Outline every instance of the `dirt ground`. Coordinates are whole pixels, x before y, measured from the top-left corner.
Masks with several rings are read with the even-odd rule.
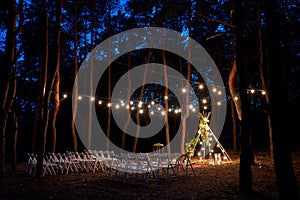
[[[277,191],[275,183],[275,174],[272,159],[268,157],[266,153],[256,153],[255,158],[256,165],[252,166],[253,182],[254,194],[246,196],[239,192],[238,186],[239,158],[239,154],[235,154],[228,152],[233,161],[229,163],[223,163],[220,165],[211,165],[200,163],[198,159],[193,159],[194,165],[195,175],[189,170],[188,176],[182,173],[178,178],[170,177],[167,182],[163,176],[159,176],[159,183],[150,180],[145,187],[142,182],[135,184],[131,182],[124,183],[122,179],[113,180],[109,175],[107,171],[99,171],[95,173],[89,172],[83,172],[70,174],[48,175],[41,179],[36,179],[25,174],[25,163],[18,164],[16,172],[12,172],[8,166],[5,176],[5,180],[6,184],[3,199],[68,199],[72,200],[79,199],[173,199],[277,199]],[[294,165],[294,169],[297,180],[298,186],[300,182],[300,152],[293,152],[292,156]]]

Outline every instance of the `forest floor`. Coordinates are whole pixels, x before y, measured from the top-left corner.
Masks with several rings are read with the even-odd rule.
[[[4,195],[1,199],[71,199],[148,199],[242,199],[277,199],[278,196],[275,181],[275,173],[272,159],[264,152],[255,153],[255,165],[252,166],[253,184],[253,193],[249,195],[242,194],[239,190],[239,154],[228,152],[233,162],[224,163],[217,165],[211,165],[200,163],[197,159],[193,159],[194,164],[195,176],[189,171],[188,175],[182,174],[177,178],[171,176],[167,182],[161,175],[158,183],[151,181],[145,186],[141,183],[136,184],[129,182],[124,183],[122,179],[112,180],[107,171],[99,171],[95,173],[89,172],[72,173],[72,174],[47,175],[41,179],[36,179],[30,176],[25,173],[26,163],[19,164],[15,172],[11,171],[8,166],[5,175],[5,186]],[[299,189],[300,179],[300,152],[293,152],[292,156],[296,178]]]

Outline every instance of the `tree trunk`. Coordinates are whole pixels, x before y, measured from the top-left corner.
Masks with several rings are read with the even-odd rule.
[[[17,144],[18,130],[19,126],[18,125],[18,119],[15,112],[13,112],[13,118],[14,128],[13,143],[12,150],[13,148],[12,161],[12,170],[14,171],[16,170],[17,158]]]
[[[106,148],[108,151],[110,147],[110,140],[111,116],[111,109],[112,108],[108,107],[107,125],[107,129],[106,133],[107,137]],[[111,101],[111,67],[109,64],[108,69],[108,100]],[[110,38],[111,32],[111,2],[109,2],[108,5],[109,6],[108,11],[108,35]],[[111,56],[110,53],[111,45],[109,42],[109,45],[108,50],[109,48],[108,57],[110,63]]]
[[[276,179],[278,190],[279,199],[298,199],[298,191],[291,157],[290,142],[290,137],[286,137],[286,127],[289,127],[289,122],[286,116],[288,116],[287,109],[283,106],[288,104],[286,88],[286,76],[287,70],[285,65],[280,42],[279,34],[280,26],[280,22],[278,14],[278,1],[270,0],[265,1],[266,31],[266,41],[268,53],[267,61],[270,72],[270,92],[272,95],[269,100],[269,104],[271,121],[273,141],[274,149],[273,148],[274,158],[274,164],[276,175]]]
[[[185,106],[185,111],[184,115],[182,119],[182,135],[181,142],[181,146],[180,150],[182,154],[183,153],[185,152],[185,144],[187,132],[186,122],[188,117],[189,117],[190,113],[189,104],[188,104],[190,97],[189,99],[190,87],[191,70],[191,65],[189,61],[188,63],[187,70],[187,74],[186,87],[185,85],[186,91],[186,98],[185,96],[186,105],[182,105]],[[190,60],[191,50],[189,47],[188,52],[188,60]]]
[[[236,123],[235,108],[234,110],[235,105],[233,101],[235,100],[231,99],[230,101],[231,113],[232,125],[232,129],[233,145],[233,151],[236,152],[237,152],[237,133],[236,129],[237,131]]]
[[[186,97],[185,99],[186,105],[182,105],[185,106],[185,111],[184,115],[182,119],[182,130],[181,145],[180,149],[181,153],[183,153],[185,152],[185,148],[186,138],[189,138],[185,136],[188,134],[187,131],[186,123],[187,119],[190,115],[189,103],[187,102],[190,102],[190,96],[189,98],[190,91],[191,69],[191,64],[189,61],[187,64],[187,78],[185,87],[186,91]],[[187,25],[188,23],[188,30],[190,33],[191,15],[191,1],[189,0],[188,3],[188,20],[189,18]],[[191,52],[192,50],[189,44],[188,49],[188,62],[191,58]]]
[[[16,65],[15,68],[11,82],[10,92],[11,94],[9,98],[10,102],[8,102],[8,112],[11,113],[11,120],[13,127],[13,131],[14,131],[13,135],[12,148],[12,170],[15,170],[16,168],[17,156],[17,144],[18,126],[18,118],[15,111],[14,112],[15,96],[16,98],[17,84],[16,78],[17,72],[17,62],[14,64]],[[15,50],[15,54],[16,56],[16,52]]]
[[[3,181],[4,176],[5,152],[5,136],[8,113],[6,103],[10,101],[8,98],[8,94],[10,81],[10,77],[11,75],[15,57],[16,39],[16,25],[18,14],[16,8],[16,0],[6,1],[5,5],[7,10],[8,15],[6,23],[7,32],[6,33],[5,53],[4,58],[3,65],[0,69],[1,78],[0,83],[0,107],[1,105],[0,112],[0,146],[1,144],[0,151],[0,197],[3,193],[4,185],[4,179]]]
[[[264,70],[263,71],[264,57],[263,46],[261,28],[261,23],[259,23],[258,27],[258,31],[259,49],[259,72],[261,80],[262,88],[264,91],[268,91],[267,86],[265,79]],[[273,157],[273,150],[272,133],[272,129],[270,117],[270,113],[268,111],[267,113],[267,119],[269,134],[269,148],[270,156]],[[260,2],[257,2],[257,9],[259,22],[261,22],[261,15]],[[265,94],[266,102],[267,106],[269,103],[269,93],[267,92]]]
[[[50,123],[50,127],[52,138],[51,147],[50,151],[53,152],[55,152],[56,146],[56,136],[57,138],[56,124],[57,114],[59,109],[60,103],[59,91],[60,77],[59,71],[58,70],[55,74],[55,80],[53,90],[54,88],[53,92],[54,100],[53,105],[54,107],[51,113]]]
[[[57,114],[59,109],[60,103],[59,91],[60,81],[60,69],[59,71],[60,65],[60,58],[61,50],[60,46],[61,38],[61,31],[62,11],[62,2],[61,0],[57,0],[56,3],[56,19],[57,39],[56,37],[57,42],[56,44],[57,54],[55,70],[53,78],[53,82],[52,82],[50,87],[52,88],[53,86],[53,91],[54,101],[53,103],[54,107],[51,114],[50,122],[51,122],[50,126],[52,137],[51,150],[49,151],[54,152],[55,152],[56,146],[56,137],[57,133],[56,128],[56,124]]]
[[[77,109],[78,97],[78,84],[75,80],[74,85],[74,87],[73,92],[74,90],[73,97],[74,100],[73,105],[73,112],[71,120],[71,132],[73,145],[73,149],[76,153],[77,149],[77,138],[76,134],[75,121]],[[77,0],[76,0],[74,4],[74,20],[73,24],[74,30],[74,81],[78,71],[78,38],[77,19],[77,14],[78,16],[77,9]]]
[[[149,51],[147,57],[145,70],[144,74],[143,81],[141,88],[141,90],[139,98],[139,102],[142,102],[143,100],[143,95],[145,88],[146,79],[148,70],[148,65],[146,65],[150,62],[151,54],[151,48],[149,48]],[[138,142],[140,131],[140,114],[138,111],[136,114],[136,118],[137,128],[136,135],[134,139],[133,148],[133,152],[136,152],[137,148]],[[150,47],[152,47],[152,41],[149,42],[151,42]]]
[[[92,141],[92,112],[94,105],[95,104],[93,100],[95,95],[93,92],[94,91],[93,84],[93,80],[94,62],[94,58],[92,55],[90,58],[90,68],[89,82],[89,86],[90,94],[89,92],[90,97],[89,106],[88,130],[87,145],[87,149],[91,149]],[[90,40],[91,42],[90,47],[90,51],[92,51],[94,47],[94,4],[92,0],[91,7],[91,16],[90,35]]]
[[[231,71],[230,70],[228,85],[229,83],[229,89],[231,96],[231,113],[232,121],[233,129],[232,127],[233,133],[233,151],[236,152],[237,150],[237,137],[236,121],[235,110],[237,113],[239,121],[240,120],[242,119],[242,115],[241,100],[238,93],[236,91],[235,86],[235,82],[237,74],[236,57],[236,46],[234,43],[234,46],[235,52],[233,57],[234,59]]]
[[[235,51],[234,59],[233,63],[232,68],[229,75],[229,90],[232,98],[233,98],[236,110],[236,111],[238,115],[239,120],[243,119],[242,118],[242,114],[241,101],[239,96],[240,96],[236,90],[235,83],[236,78],[237,74],[236,57],[236,53]],[[234,45],[235,50],[236,49],[236,45]]]
[[[239,78],[239,93],[240,95],[242,112],[240,125],[241,131],[240,143],[241,143],[240,163],[239,176],[239,187],[241,191],[248,193],[252,191],[252,183],[251,158],[250,129],[250,105],[247,94],[247,73],[245,59],[245,50],[243,32],[243,6],[241,2],[237,0],[235,3],[236,9],[234,18],[236,26],[235,25],[236,31],[236,56],[237,74]]]
[[[126,131],[130,123],[131,119],[131,115],[130,108],[128,110],[128,114],[126,124],[124,126],[122,135],[122,139],[121,148],[125,150],[126,138]],[[131,61],[131,55],[132,54],[128,53],[128,62],[127,66],[129,67],[127,67],[128,73],[127,71],[128,75],[128,92],[127,97],[129,101],[131,94],[131,81],[130,77]]]
[[[164,77],[165,89],[164,93],[165,103],[165,108],[166,112],[164,118],[165,116],[165,132],[166,138],[167,152],[170,153],[171,151],[170,144],[169,146],[170,141],[170,137],[169,122],[168,118],[169,114],[169,97],[168,93],[169,87],[168,80],[167,63],[165,52],[166,51],[162,51],[162,55],[164,68]],[[164,50],[164,34],[162,34],[162,44]]]
[[[46,0],[44,0],[43,3],[43,7],[44,33],[44,42],[42,47],[44,48],[43,55],[42,60],[43,58],[43,62],[41,66],[41,77],[43,87],[40,88],[40,93],[42,97],[41,101],[39,104],[40,116],[38,126],[38,133],[37,137],[38,155],[36,171],[35,177],[40,178],[43,176],[43,160],[46,148],[46,139],[48,123],[49,115],[49,105],[48,99],[50,98],[50,94],[47,90],[47,86],[48,64],[48,39],[49,41],[48,34],[48,21],[47,4]]]

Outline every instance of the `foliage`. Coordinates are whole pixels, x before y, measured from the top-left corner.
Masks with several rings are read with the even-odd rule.
[[[207,121],[207,117],[204,117],[203,114],[199,113],[199,128],[197,133],[196,134],[195,138],[193,138],[190,142],[186,144],[186,148],[185,153],[188,158],[190,158],[194,156],[195,151],[197,144],[201,143],[199,142],[201,141],[205,142],[207,145],[209,141],[207,135],[208,126]]]

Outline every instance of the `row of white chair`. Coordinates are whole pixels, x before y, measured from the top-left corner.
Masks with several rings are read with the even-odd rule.
[[[87,172],[91,171],[94,173],[100,169],[104,170],[105,162],[110,159],[110,155],[114,153],[111,151],[94,151],[74,152],[68,151],[64,153],[47,153],[43,158],[43,176],[48,175],[55,175],[58,173],[63,174],[76,173],[84,171]],[[37,155],[33,154],[28,154],[28,160],[27,164],[26,173],[30,175],[35,175],[36,171],[37,163]]]
[[[179,173],[182,172],[186,174],[188,173],[188,169],[191,168],[194,175],[194,170],[190,161],[185,159],[184,155],[176,153],[141,153],[137,154],[127,153],[128,154],[115,155],[114,154],[110,160],[109,167],[109,173],[115,181],[118,178],[122,178],[125,183],[131,179],[136,183],[142,180],[145,186],[151,178],[153,181],[158,182],[158,178],[160,175],[164,176],[167,181],[170,176],[177,178]]]
[[[122,153],[117,155],[112,151],[90,150],[79,153],[67,151],[66,153],[47,153],[43,159],[43,176],[48,175],[65,174],[83,172],[92,172],[108,170],[108,174],[115,180],[121,177],[125,182],[131,179],[136,183],[142,180],[145,186],[150,179],[151,179],[158,183],[158,177],[163,176],[167,181],[170,176],[177,178],[179,173],[182,172],[188,174],[189,167],[195,175],[191,161],[184,156],[178,153]],[[37,155],[33,154],[28,154],[28,159],[26,173],[30,175],[36,175]]]

